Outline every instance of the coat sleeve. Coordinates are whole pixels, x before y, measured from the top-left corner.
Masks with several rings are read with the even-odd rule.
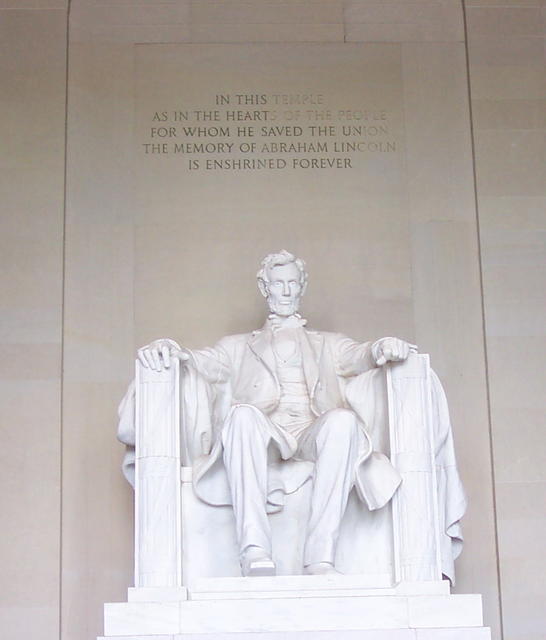
[[[345,336],[339,334],[335,336],[333,345],[336,373],[341,376],[346,377],[356,376],[377,366],[372,354],[372,342],[359,343]]]
[[[197,375],[192,375],[189,370],[181,376],[182,386],[182,399],[185,409],[183,413],[185,417],[183,456],[187,465],[195,456],[209,451],[212,444],[212,392],[204,382],[214,385],[228,381],[231,373],[230,359],[222,340],[216,346],[201,350],[183,349],[190,357],[188,369],[192,368]],[[127,446],[122,468],[126,479],[134,488],[135,476],[135,404],[136,388],[133,380],[119,406],[118,440]],[[201,410],[197,411],[199,405]]]
[[[186,350],[190,357],[190,366],[194,367],[197,373],[201,375],[208,383],[213,384],[225,383],[231,378],[231,361],[222,339],[216,346],[198,350]]]
[[[135,483],[135,442],[136,438],[135,427],[135,383],[133,379],[130,385],[118,408],[119,421],[118,424],[117,438],[121,443],[126,445],[126,449],[122,465],[122,471],[125,477],[134,489]]]

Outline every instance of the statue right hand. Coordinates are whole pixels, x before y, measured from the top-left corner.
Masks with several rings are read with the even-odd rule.
[[[183,362],[187,362],[190,357],[188,350],[180,347],[174,340],[168,339],[159,339],[139,349],[137,353],[140,363],[145,367],[157,371],[161,371],[170,367],[173,358],[177,358]]]

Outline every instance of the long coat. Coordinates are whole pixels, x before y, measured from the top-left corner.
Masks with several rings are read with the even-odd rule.
[[[187,366],[181,376],[181,396],[183,407],[183,465],[193,466],[193,483],[196,494],[210,505],[227,505],[232,501],[223,463],[220,433],[226,415],[236,403],[253,404],[266,413],[273,412],[279,401],[279,387],[271,344],[272,333],[268,328],[251,333],[223,338],[215,347],[191,352],[193,366]],[[314,413],[318,415],[332,408],[351,407],[360,419],[369,444],[372,439],[377,444],[372,448],[382,449],[381,442],[388,430],[386,390],[381,370],[374,365],[370,343],[360,344],[340,334],[316,332],[304,329],[301,338],[305,375]],[[441,542],[442,572],[454,580],[453,562],[462,549],[461,519],[466,509],[466,500],[457,469],[447,402],[441,383],[432,371],[432,405]],[[361,456],[355,476],[355,486],[360,496],[372,510],[379,508],[390,500],[401,478],[385,456],[369,447]],[[118,439],[127,446],[123,469],[129,483],[134,484],[135,436],[135,386],[133,381],[119,406]],[[309,474],[309,463],[287,460],[280,463],[289,472],[284,474],[284,484],[268,496],[269,506],[282,507],[282,495],[294,491]],[[276,432],[276,442],[287,459],[294,451]]]
[[[267,326],[251,333],[224,337],[214,347],[190,352],[192,363],[188,368],[194,370],[208,383],[220,391],[214,400],[215,410],[207,421],[191,429],[193,441],[200,441],[202,453],[193,459],[193,481],[196,494],[208,503],[218,505],[231,503],[231,498],[222,462],[222,444],[219,435],[224,421],[231,407],[238,404],[251,404],[268,416],[278,407],[281,392],[272,345],[273,331]],[[358,343],[341,334],[312,331],[300,327],[297,331],[301,350],[304,372],[313,414],[318,417],[330,409],[351,408],[345,394],[346,382],[376,366],[371,353],[371,343]],[[385,455],[373,450],[363,417],[359,415],[364,445],[355,468],[355,486],[360,497],[372,510],[382,507],[389,501],[400,482],[400,477]],[[270,423],[271,437],[278,447],[282,458],[290,459],[298,446],[292,436]],[[299,473],[285,464],[284,484],[285,492],[291,492],[309,476],[309,470],[300,465]],[[270,481],[271,493],[269,500],[271,510],[279,506],[279,482]],[[203,412],[195,418],[203,420]]]
[[[215,347],[191,352],[195,368],[210,384],[231,383],[232,404],[243,403],[252,404],[267,414],[274,411],[280,400],[280,387],[276,373],[276,365],[272,345],[272,329],[265,328],[248,334],[233,335],[222,338]],[[371,342],[358,343],[340,334],[312,331],[303,328],[297,331],[301,348],[304,371],[313,413],[318,416],[330,409],[347,406],[343,392],[347,378],[357,375],[376,366],[371,353]]]

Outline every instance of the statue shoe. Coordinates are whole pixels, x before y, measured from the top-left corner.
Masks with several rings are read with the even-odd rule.
[[[317,562],[304,567],[304,573],[308,575],[343,575],[341,572],[337,571],[332,563],[328,562]]]
[[[268,554],[262,549],[258,547],[249,547],[245,552],[241,560],[241,568],[243,576],[249,577],[268,576],[276,576],[276,565]]]

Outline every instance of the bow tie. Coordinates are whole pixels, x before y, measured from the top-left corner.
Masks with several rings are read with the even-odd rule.
[[[307,320],[302,318],[299,314],[295,314],[286,318],[278,316],[275,314],[269,314],[266,325],[273,330],[285,329],[292,328],[300,328],[306,326]]]

